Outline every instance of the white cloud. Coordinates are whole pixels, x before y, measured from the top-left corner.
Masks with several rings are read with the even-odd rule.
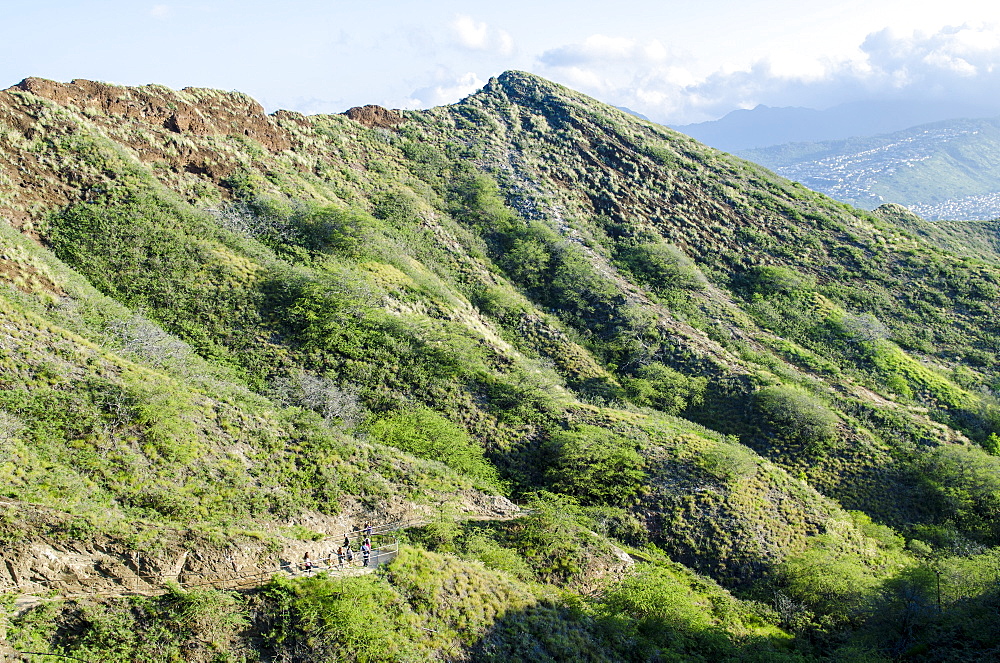
[[[514,51],[514,41],[510,34],[501,29],[491,27],[486,22],[478,22],[469,15],[458,15],[449,25],[456,43],[461,47],[472,50],[493,52],[503,55],[508,55]]]
[[[488,34],[489,26],[484,22],[476,22],[472,17],[465,15],[458,15],[451,24],[451,27],[460,44],[468,48],[480,50],[487,48],[488,42]]]
[[[868,36],[861,46],[865,66],[856,79],[869,93],[877,93],[883,84],[888,84],[897,96],[916,99],[945,99],[951,97],[964,102],[987,103],[1000,98],[1000,77],[993,72],[1000,62],[1000,29],[992,25],[945,27],[932,34],[918,33],[898,35],[889,30],[883,30]],[[848,72],[845,66],[832,68],[829,77],[831,81],[843,80]]]
[[[455,76],[442,72],[437,73],[438,80],[437,84],[425,87],[414,91],[409,98],[400,103],[399,108],[409,109],[426,108],[445,104],[454,103],[482,88],[486,84],[473,72],[468,72],[464,74]]]
[[[511,35],[505,31],[498,29],[495,33],[495,38],[497,47],[496,50],[500,55],[510,55],[514,50],[514,41]]]
[[[949,70],[961,76],[974,76],[977,72],[977,68],[966,60],[962,58],[942,53],[930,53],[923,58],[922,62],[928,65],[945,71]]]
[[[643,53],[647,60],[655,62],[658,61],[664,61],[668,58],[669,54],[665,46],[658,40],[653,40],[648,42],[642,47]]]
[[[659,40],[652,40],[644,43],[634,39],[597,34],[587,37],[581,44],[570,44],[546,51],[538,59],[545,65],[555,67],[571,67],[585,64],[619,62],[652,63],[665,61],[668,56],[668,51]]]
[[[835,60],[812,59],[795,62],[780,53],[735,71],[719,70],[707,75],[694,75],[685,60],[656,41],[644,42],[632,39],[596,34],[576,44],[567,44],[540,54],[538,72],[618,105],[627,106],[660,121],[679,124],[716,118],[732,110],[764,104],[771,106],[802,106],[823,109],[842,102],[864,100],[931,102],[965,108],[995,108],[1000,115],[1000,29],[991,25],[963,25],[926,33],[897,34],[888,29],[869,34],[852,57]]]
[[[149,15],[158,20],[164,20],[170,17],[172,13],[172,9],[170,6],[162,4],[158,4],[151,7]]]

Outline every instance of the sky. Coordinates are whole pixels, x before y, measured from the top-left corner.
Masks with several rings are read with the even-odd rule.
[[[175,88],[191,86],[243,91],[271,110],[288,109],[310,114],[335,112],[370,103],[396,108],[421,108],[458,101],[507,69],[528,71],[669,125],[716,119],[733,110],[761,105],[824,109],[845,102],[878,100],[951,103],[1000,109],[1000,3],[960,0],[930,3],[907,0],[602,0],[507,0],[503,2],[440,0],[433,2],[309,0],[158,0],[2,0],[5,29],[0,45],[0,89],[31,75],[63,81],[79,78],[129,85],[156,83]]]

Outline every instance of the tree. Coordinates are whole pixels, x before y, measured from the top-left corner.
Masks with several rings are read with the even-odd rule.
[[[800,443],[808,449],[815,451],[822,449],[836,438],[839,419],[836,414],[807,392],[784,385],[777,385],[762,389],[755,395],[755,405],[769,423],[776,428],[781,436]]]
[[[678,414],[689,406],[697,406],[702,404],[707,383],[707,379],[703,377],[689,377],[660,363],[651,363],[639,369],[635,377],[627,381],[626,386],[630,398],[639,405],[653,407],[674,415]]]
[[[639,455],[632,441],[601,428],[583,425],[568,431],[561,431],[553,435],[548,445],[553,457],[546,476],[555,490],[576,497],[584,504],[602,504],[622,506],[631,503],[638,494],[646,477],[643,458]]]

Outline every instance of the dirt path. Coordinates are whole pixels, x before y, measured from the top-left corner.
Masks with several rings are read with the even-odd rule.
[[[8,593],[15,593],[13,614],[17,615],[45,602],[104,597],[161,595],[177,588],[184,590],[202,588],[225,590],[241,590],[262,586],[276,576],[295,578],[324,573],[334,577],[355,577],[369,574],[396,558],[399,548],[398,538],[392,533],[400,530],[424,525],[431,521],[420,519],[410,519],[388,523],[366,530],[351,531],[345,535],[352,543],[353,561],[339,564],[334,551],[342,544],[343,536],[331,537],[301,545],[303,549],[328,551],[329,557],[317,556],[311,559],[312,568],[306,570],[303,559],[298,557],[302,550],[286,551],[281,557],[294,557],[300,561],[281,560],[278,565],[241,572],[234,563],[231,572],[221,571],[217,568],[207,572],[183,570],[183,559],[172,573],[156,574],[142,573],[139,563],[116,569],[114,579],[99,575],[76,574],[71,580],[31,579],[17,587],[5,588]],[[376,545],[372,549],[368,566],[364,565],[361,551],[355,550],[367,535]],[[506,520],[523,515],[525,511],[520,510],[516,513],[493,517],[480,515],[456,520]]]

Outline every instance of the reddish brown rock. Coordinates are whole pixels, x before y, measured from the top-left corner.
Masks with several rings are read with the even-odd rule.
[[[293,148],[294,131],[308,130],[308,121],[296,113],[268,115],[260,104],[242,93],[196,88],[175,91],[160,85],[129,87],[78,79],[66,84],[41,78],[28,78],[0,93],[0,126],[8,131],[0,132],[0,180],[6,183],[0,205],[0,223],[6,222],[35,239],[47,213],[76,201],[88,199],[90,189],[102,190],[109,175],[98,160],[88,165],[76,162],[54,171],[46,153],[24,147],[42,135],[51,143],[78,148],[72,137],[104,135],[142,162],[156,166],[154,173],[169,179],[179,174],[192,175],[218,187],[243,163],[217,147],[229,137],[247,137],[273,155]],[[52,114],[45,109],[49,106],[59,107],[68,112]],[[195,186],[195,178],[187,178],[188,186]]]
[[[368,105],[360,107],[355,107],[351,108],[344,113],[347,117],[368,127],[377,127],[391,129],[400,124],[405,122],[405,118],[397,111],[387,109],[377,105]]]
[[[188,133],[201,136],[238,134],[254,139],[269,151],[278,152],[289,149],[292,144],[288,136],[256,101],[243,94],[185,88],[180,94],[161,86],[126,87],[80,79],[65,84],[31,76],[7,90],[27,92],[61,105],[91,110],[105,117],[135,120],[165,128],[176,133]],[[193,97],[198,100],[194,103],[185,100]]]

